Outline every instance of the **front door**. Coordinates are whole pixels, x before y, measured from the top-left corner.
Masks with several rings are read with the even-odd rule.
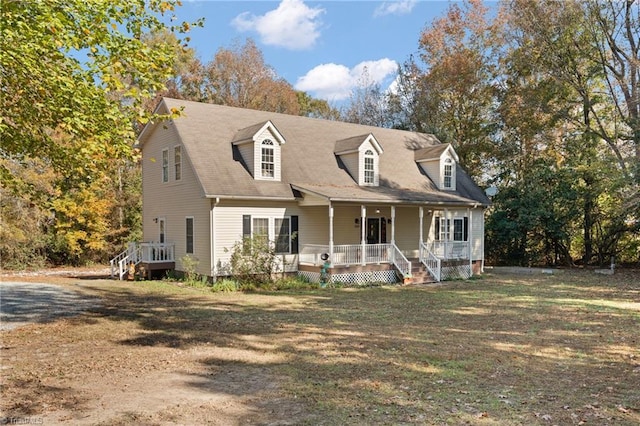
[[[386,220],[383,218],[367,218],[366,238],[367,244],[373,244],[386,243]]]

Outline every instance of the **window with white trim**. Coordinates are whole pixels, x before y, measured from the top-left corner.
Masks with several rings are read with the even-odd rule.
[[[181,180],[181,167],[182,163],[181,158],[181,146],[175,146],[174,149],[174,178],[176,181]]]
[[[261,176],[264,178],[275,178],[275,155],[274,142],[269,139],[264,139],[261,144]]]
[[[243,231],[243,243],[245,251],[249,249],[248,243],[252,238],[259,237],[267,238],[273,242],[276,254],[293,254],[298,253],[298,216],[273,217],[254,217],[250,215],[243,215],[242,219]]]
[[[371,185],[375,184],[375,156],[372,150],[367,150],[364,154],[364,184]]]
[[[452,189],[453,187],[453,160],[450,158],[446,158],[444,162],[444,169],[443,178],[444,176],[443,183],[443,187],[447,189]]]
[[[435,225],[434,236],[435,240],[440,241],[468,241],[469,237],[468,233],[469,229],[468,217],[461,217],[453,218],[453,220],[436,216],[434,221]],[[454,239],[450,239],[452,235]],[[453,229],[450,228],[453,224]]]
[[[291,253],[291,234],[290,217],[285,217],[283,218],[275,218],[274,223],[275,249],[276,253]]]
[[[163,151],[162,149],[162,182],[164,183],[168,182],[169,178],[169,154],[168,149],[164,149]]]

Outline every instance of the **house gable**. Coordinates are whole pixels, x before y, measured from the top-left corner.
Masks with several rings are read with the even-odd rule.
[[[365,135],[361,135],[336,141],[334,150],[334,154],[339,157],[350,175],[360,186],[379,186],[379,161],[380,155],[384,152],[381,145],[371,133]]]
[[[413,157],[425,174],[427,174],[440,190],[447,191],[456,191],[457,185],[456,179],[457,171],[457,163],[460,161],[458,155],[450,144],[444,144],[416,150]]]
[[[272,122],[269,120],[237,131],[231,143],[237,148],[249,172],[255,180],[276,181],[281,181],[282,159],[281,150],[281,146],[285,143],[285,139]]]

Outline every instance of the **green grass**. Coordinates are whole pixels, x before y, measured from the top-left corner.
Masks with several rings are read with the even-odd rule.
[[[459,281],[436,287],[414,288],[386,287],[334,289],[291,284],[292,291],[212,293],[210,289],[181,287],[167,282],[139,282],[126,284],[99,282],[84,285],[105,299],[105,307],[94,313],[97,323],[83,327],[107,327],[112,335],[119,325],[128,329],[119,343],[129,347],[164,346],[182,350],[196,348],[223,348],[244,354],[233,357],[220,355],[220,350],[202,358],[201,364],[213,372],[230,368],[251,371],[258,366],[278,378],[279,397],[305,406],[295,424],[469,424],[490,425],[607,424],[634,425],[640,422],[640,274],[624,271],[605,279],[590,272],[568,272],[558,275],[533,276],[489,275],[477,280]]]

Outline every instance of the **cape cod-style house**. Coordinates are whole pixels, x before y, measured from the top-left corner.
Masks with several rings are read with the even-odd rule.
[[[300,274],[313,281],[324,279],[346,283],[379,282],[397,282],[409,278],[415,281],[438,281],[453,277],[467,277],[482,271],[484,260],[484,211],[489,204],[488,198],[458,164],[458,157],[451,145],[440,143],[433,135],[166,98],[158,105],[158,113],[183,108],[183,116],[173,120],[148,124],[138,137],[142,154],[143,242],[135,243],[111,262],[114,274],[122,278],[130,266],[137,264],[148,272],[159,269],[183,271],[182,259],[188,256],[197,263],[197,273],[214,278],[230,274],[230,249],[245,237],[259,234],[268,236],[276,245],[286,271]]]

